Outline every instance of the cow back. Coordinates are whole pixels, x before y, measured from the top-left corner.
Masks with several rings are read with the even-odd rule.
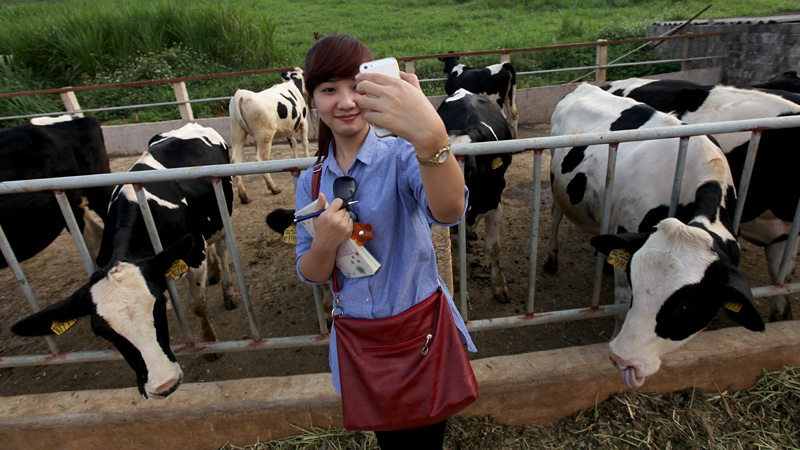
[[[0,131],[0,158],[4,162],[0,167],[0,181],[23,180],[86,175],[110,172],[109,163],[99,122],[94,118],[82,118],[45,125],[24,124]],[[18,260],[24,260],[36,254],[52,242],[64,228],[65,222],[52,191],[0,195],[0,222]],[[83,230],[83,210],[80,206],[83,197],[87,198],[89,208],[104,219],[112,187],[96,187],[94,188],[72,189],[65,192],[80,229]],[[0,255],[0,267],[6,267],[6,260]]]
[[[207,240],[223,228],[211,177],[185,180],[146,183],[142,184],[164,248],[187,234],[201,235]],[[228,146],[215,131],[211,136],[194,133],[177,133],[186,127],[174,132],[161,134],[151,139],[149,148],[131,168],[130,172],[228,164]],[[149,256],[154,253],[138,205],[132,185],[122,185],[115,189],[97,262],[101,267],[114,261]],[[233,195],[230,177],[220,177],[228,214],[232,212]]]

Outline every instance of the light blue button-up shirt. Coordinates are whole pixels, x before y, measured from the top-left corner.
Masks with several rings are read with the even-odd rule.
[[[456,225],[437,222],[429,210],[413,146],[405,140],[393,137],[377,138],[371,129],[347,175],[357,180],[357,191],[352,199],[360,202],[352,207],[361,222],[371,224],[374,238],[364,245],[382,266],[375,275],[359,278],[345,278],[338,272],[340,283],[340,305],[347,317],[364,318],[383,318],[399,314],[433,294],[440,285],[431,233],[432,224],[447,226]],[[320,190],[330,202],[333,198],[332,185],[335,178],[345,175],[336,163],[331,149],[330,156],[323,163]],[[469,351],[477,352],[462,319],[445,284],[440,282],[463,341]],[[296,195],[296,205],[299,210],[311,202],[311,170],[307,170],[299,178]],[[340,392],[336,335],[334,322],[329,350],[329,358],[334,387]],[[297,226],[297,261],[311,246],[312,238],[302,226]],[[315,284],[301,274],[298,267],[298,274],[305,283]],[[469,193],[465,186],[465,208]]]

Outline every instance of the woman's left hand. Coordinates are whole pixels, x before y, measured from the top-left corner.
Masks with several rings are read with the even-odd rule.
[[[401,80],[386,75],[374,73],[359,73],[355,78],[359,82],[356,89],[363,96],[358,99],[359,108],[363,110],[365,119],[369,122],[388,129],[398,136],[412,143],[420,156],[432,155],[445,145],[447,134],[444,124],[436,111],[423,93],[416,75],[401,72]]]

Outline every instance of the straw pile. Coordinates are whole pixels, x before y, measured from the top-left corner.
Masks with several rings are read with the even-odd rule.
[[[788,368],[766,373],[752,389],[746,391],[732,392],[722,391],[710,392],[694,389],[666,394],[633,392],[621,393],[588,410],[563,419],[549,426],[507,426],[498,424],[489,417],[454,418],[448,422],[445,449],[615,449],[622,448],[687,449],[691,448],[730,449],[800,449],[800,368]],[[296,436],[242,447],[227,445],[221,448],[228,450],[307,449],[378,449],[372,433],[350,432],[339,429],[326,430],[315,427]]]

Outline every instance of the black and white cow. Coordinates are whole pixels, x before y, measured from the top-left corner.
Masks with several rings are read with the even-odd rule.
[[[503,114],[508,121],[513,137],[517,138],[518,120],[516,104],[516,71],[510,62],[492,65],[484,68],[472,68],[459,63],[459,57],[453,56],[439,59],[444,63],[444,71],[448,76],[445,86],[445,91],[448,96],[454,95],[457,90],[462,88],[473,93],[483,95],[490,99]]]
[[[787,71],[780,75],[774,77],[765,83],[755,84],[752,86],[755,88],[774,90],[788,91],[789,92],[800,93],[800,78],[797,71]]]
[[[554,204],[552,246],[556,239],[556,228],[562,213],[582,229],[594,235],[591,242],[601,253],[616,255],[615,280],[615,297],[618,302],[633,301],[620,332],[610,343],[611,359],[620,369],[623,382],[630,387],[641,386],[645,378],[659,370],[662,355],[679,347],[709,324],[720,308],[738,323],[753,331],[764,331],[764,325],[744,276],[736,267],[739,261],[739,246],[732,233],[729,213],[735,204],[735,189],[729,168],[723,154],[709,137],[700,136],[690,138],[676,219],[666,218],[670,202],[673,173],[678,154],[678,139],[620,143],[618,149],[609,228],[616,234],[599,235],[608,155],[607,145],[581,146],[552,150],[551,171]],[[551,134],[558,135],[676,126],[682,123],[677,119],[631,99],[614,96],[594,86],[584,84],[560,101],[552,115]]]
[[[466,156],[464,163],[465,182],[470,192],[469,201],[465,218],[468,232],[474,235],[473,229],[481,218],[485,218],[486,238],[486,252],[490,259],[493,297],[504,304],[509,301],[507,286],[499,258],[500,254],[499,229],[502,218],[502,209],[501,196],[506,184],[504,176],[512,160],[510,152],[498,154],[476,155]],[[463,89],[459,89],[441,103],[437,111],[444,122],[452,144],[464,144],[512,139],[511,133],[504,117],[486,98]]]
[[[270,156],[272,141],[279,138],[288,138],[294,157],[297,158],[297,142],[293,134],[299,131],[306,158],[309,156],[308,137],[308,111],[304,97],[305,91],[302,68],[296,67],[291,71],[282,73],[283,82],[258,93],[242,89],[238,90],[232,98],[229,106],[232,154],[231,162],[237,163],[243,161],[243,150],[247,136],[252,135],[255,142],[257,161],[268,160]],[[238,196],[243,204],[250,202],[243,184],[242,177],[237,175]],[[262,176],[273,195],[281,192],[272,179],[269,173]]]
[[[166,316],[165,275],[169,270],[171,278],[185,272],[189,282],[189,300],[194,312],[203,320],[203,333],[205,341],[216,341],[216,335],[206,315],[206,246],[215,242],[221,261],[223,281],[223,294],[228,308],[233,306],[224,231],[211,180],[201,179],[148,183],[142,186],[165,250],[155,255],[136,198],[134,187],[130,185],[116,186],[110,205],[100,253],[97,259],[99,269],[92,275],[87,283],[68,298],[52,305],[16,323],[12,328],[15,333],[28,336],[53,334],[53,324],[75,321],[78,317],[89,315],[94,332],[112,342],[136,373],[139,391],[146,398],[162,398],[176,390],[182,379],[182,371],[170,348]],[[149,147],[129,171],[143,171],[228,163],[228,146],[215,130],[190,123],[180,129],[157,135],[150,140]],[[229,215],[232,210],[233,195],[230,177],[221,178]]]
[[[800,185],[796,181],[796,167],[788,161],[794,160],[795,150],[800,139],[800,128],[763,130],[741,220],[740,236],[764,248],[772,282],[777,283],[778,270],[785,250],[797,255],[797,247],[787,250],[786,245],[796,207],[800,198]],[[613,94],[626,96],[647,104],[661,111],[673,113],[685,123],[694,124],[771,117],[800,116],[800,105],[789,100],[797,100],[799,95],[785,92],[780,96],[754,90],[724,86],[704,85],[685,81],[630,79],[611,83],[606,89]],[[751,133],[727,133],[713,136],[719,143],[728,160],[737,187],[741,179]],[[791,309],[785,295],[774,296],[770,320],[791,319]],[[796,260],[792,257],[786,282],[790,281]]]
[[[109,162],[99,121],[94,118],[80,118],[73,120],[67,115],[57,119],[38,120],[0,131],[0,181],[6,181],[110,173]],[[49,191],[0,195],[0,223],[17,259],[23,262],[51,244],[66,226],[58,203],[53,193]],[[65,193],[92,256],[97,255],[102,229],[102,222],[93,221],[95,213],[104,221],[112,187],[97,187],[70,190]],[[5,258],[0,253],[0,268],[8,266]]]

